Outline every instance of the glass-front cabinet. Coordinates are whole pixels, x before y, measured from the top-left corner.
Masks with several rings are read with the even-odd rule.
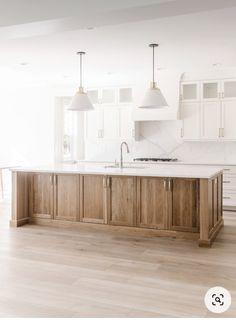
[[[197,101],[199,100],[199,82],[194,82],[196,83],[190,82],[183,82],[181,88],[181,99],[186,102]]]
[[[184,140],[188,140],[195,141],[193,140],[216,141],[236,141],[236,129],[235,125],[236,115],[236,79],[223,79],[221,80],[205,80],[182,82],[181,87],[181,117],[182,121],[181,136]]]
[[[236,99],[236,80],[224,80],[222,83],[222,99],[227,99],[231,100],[232,99]]]
[[[205,82],[205,81],[201,83],[201,99],[205,101],[207,100],[208,101],[216,100],[216,99],[220,98],[220,82],[216,81],[209,81]]]

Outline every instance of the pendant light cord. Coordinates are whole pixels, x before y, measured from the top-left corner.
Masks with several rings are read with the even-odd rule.
[[[153,85],[155,82],[155,67],[154,69],[155,63],[155,48],[153,45]]]
[[[82,53],[80,53],[80,88],[82,88]]]

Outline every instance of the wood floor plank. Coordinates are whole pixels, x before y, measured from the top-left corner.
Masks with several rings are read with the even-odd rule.
[[[228,212],[224,214],[225,226],[218,235],[211,249],[198,248],[195,241],[170,238],[138,236],[120,232],[100,231],[91,230],[87,227],[83,229],[73,229],[46,227],[34,225],[28,225],[18,228],[9,228],[10,208],[10,201],[4,201],[0,206],[0,317],[236,317],[236,259],[235,255],[236,241],[236,213]],[[224,314],[218,315],[208,312],[204,304],[204,296],[208,288],[219,285],[229,289],[233,299],[231,308]]]

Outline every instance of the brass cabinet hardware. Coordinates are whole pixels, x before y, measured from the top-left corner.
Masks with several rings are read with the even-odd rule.
[[[172,181],[170,178],[168,181],[168,191],[170,191],[171,193],[172,189]]]
[[[224,137],[224,128],[221,128],[221,137]]]
[[[167,183],[165,178],[164,181],[164,190],[167,190]]]
[[[103,187],[106,188],[107,186],[107,182],[106,184],[107,179],[104,175],[103,180]]]
[[[108,176],[106,182],[106,187],[109,188],[111,187],[111,177]]]

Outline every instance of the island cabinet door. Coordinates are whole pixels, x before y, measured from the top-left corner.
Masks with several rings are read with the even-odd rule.
[[[39,218],[49,219],[53,217],[53,175],[46,173],[36,173],[30,175],[30,182],[29,199],[29,203],[30,217]]]
[[[54,176],[54,219],[61,220],[75,221],[79,220],[79,175],[73,174],[58,174]]]
[[[183,179],[177,178],[179,179],[174,179],[170,180],[171,182],[170,188],[172,192],[171,217],[170,221],[171,229],[175,230],[184,231],[195,232],[199,232],[199,226],[200,222],[199,213],[199,179]]]
[[[168,193],[167,180],[164,178],[141,177],[137,179],[137,191],[138,201],[137,224],[138,226],[142,227],[158,229],[168,229],[168,201],[169,195]]]
[[[100,175],[82,175],[80,179],[80,221],[86,222],[97,223],[105,223],[105,217],[106,213],[105,204],[105,190],[106,186],[105,177]]]
[[[108,189],[107,192],[107,212],[108,224],[115,225],[132,226],[136,226],[136,206],[137,208],[136,201],[136,177],[124,176],[111,176],[106,179]]]

